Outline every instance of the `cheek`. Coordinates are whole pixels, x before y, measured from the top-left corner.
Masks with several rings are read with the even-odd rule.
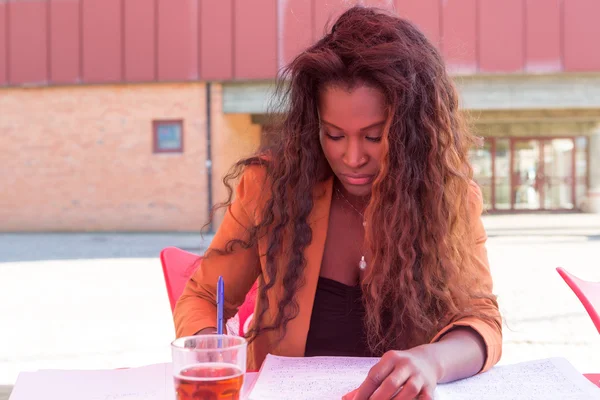
[[[377,161],[378,165],[381,162],[384,156],[384,150],[383,145],[379,145],[375,147],[371,153],[371,157],[372,159]]]
[[[335,163],[338,158],[340,157],[339,153],[340,153],[339,145],[333,141],[325,139],[321,139],[321,146],[326,159],[327,159],[330,164]]]

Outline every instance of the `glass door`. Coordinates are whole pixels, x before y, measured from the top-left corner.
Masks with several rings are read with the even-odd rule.
[[[588,187],[588,167],[589,169],[588,160],[588,137],[577,137],[575,141],[575,202],[576,208],[581,208],[581,203],[587,195]]]
[[[571,209],[575,208],[575,181],[574,177],[575,167],[574,150],[575,144],[573,139],[554,139],[542,141],[543,149],[543,208],[548,210],[565,209]]]
[[[482,147],[475,150],[470,153],[470,159],[472,164],[474,179],[481,188],[485,209],[490,209],[492,205],[493,191],[493,150],[492,141],[486,139]]]
[[[483,147],[472,151],[470,157],[473,166],[474,178],[481,188],[486,209],[499,211],[524,210],[571,210],[579,207],[587,192],[589,176],[588,149],[588,139],[584,137],[556,138],[542,137],[540,138],[486,138]]]
[[[511,146],[509,138],[499,138],[495,140],[494,175],[494,185],[495,189],[494,194],[494,205],[496,210],[510,210],[511,206],[510,164],[511,156]]]
[[[541,208],[542,189],[540,184],[542,175],[540,169],[540,140],[531,140],[515,139],[513,143],[512,178],[512,201],[513,209],[518,210],[533,210]]]

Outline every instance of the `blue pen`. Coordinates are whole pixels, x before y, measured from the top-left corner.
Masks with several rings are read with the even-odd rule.
[[[219,276],[218,280],[217,289],[217,334],[223,334],[223,317],[224,295],[224,284],[223,277]]]

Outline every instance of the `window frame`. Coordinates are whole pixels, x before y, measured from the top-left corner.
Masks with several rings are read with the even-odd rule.
[[[184,136],[185,136],[183,120],[181,119],[163,119],[159,120],[152,120],[153,144],[153,154],[184,153]],[[174,124],[179,126],[180,132],[181,132],[180,145],[178,148],[167,149],[163,149],[159,148],[159,143],[158,130],[161,125],[174,125]]]

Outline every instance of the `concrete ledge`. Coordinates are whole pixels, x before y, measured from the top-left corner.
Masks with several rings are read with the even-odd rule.
[[[483,75],[455,77],[455,81],[460,92],[463,108],[475,110],[549,109],[563,109],[600,108],[600,74],[565,74],[548,75]],[[267,112],[269,104],[273,97],[274,82],[228,83],[223,84],[223,113],[238,113],[261,114]]]
[[[585,75],[581,74],[562,74],[558,75],[541,75],[497,76],[491,75],[454,78],[460,92],[463,108],[477,110],[543,109],[557,109],[600,108],[600,75],[594,74]]]
[[[250,114],[265,114],[273,97],[275,86],[274,82],[255,82],[251,83],[224,83],[222,95],[222,109],[225,114],[233,114],[237,113]]]

